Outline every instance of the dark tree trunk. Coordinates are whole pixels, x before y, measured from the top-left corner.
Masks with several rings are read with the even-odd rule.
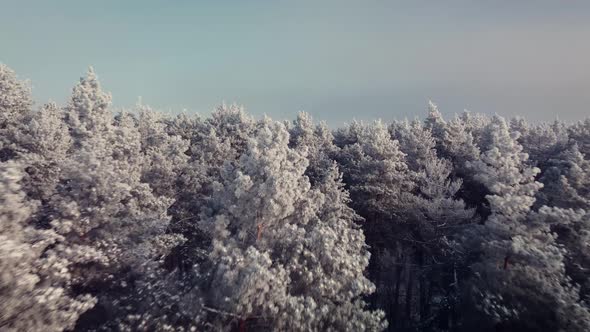
[[[407,264],[408,268],[408,275],[406,287],[405,311],[405,315],[406,325],[408,328],[412,322],[412,308],[413,286],[413,278],[414,280],[413,268],[411,264]]]
[[[399,296],[401,281],[402,277],[403,267],[401,264],[401,259],[396,263],[400,264],[396,267],[396,274],[395,287],[393,297],[393,309],[390,315],[391,320],[391,324],[393,324],[400,325],[398,324],[397,323],[397,315],[399,308]]]
[[[418,305],[420,316],[420,321],[423,322],[426,317],[425,307],[426,309],[426,295],[427,281],[425,277],[424,264],[424,254],[421,249],[418,253],[418,263],[419,271],[418,269],[419,277],[419,307]]]

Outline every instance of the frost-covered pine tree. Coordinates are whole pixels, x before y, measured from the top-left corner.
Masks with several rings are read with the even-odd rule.
[[[590,304],[590,268],[589,270],[590,263],[590,213],[583,210],[565,209],[545,206],[539,209],[539,216],[543,218],[543,222],[551,226],[551,230],[555,232],[557,236],[557,243],[565,249],[565,272],[571,280],[573,284],[580,287],[580,294],[581,300],[585,301],[587,308]]]
[[[508,283],[502,285],[501,302],[509,304],[519,314],[512,321],[504,324],[515,329],[566,331],[588,331],[590,327],[590,306],[581,299],[579,283],[583,284],[587,295],[588,275],[576,274],[584,271],[580,264],[587,264],[589,256],[587,256],[589,223],[588,216],[580,211],[566,210],[544,206],[537,212],[533,212],[528,216],[526,233],[513,236],[511,249],[519,262],[511,267],[512,275]],[[575,282],[571,280],[570,274],[579,278]],[[489,302],[498,305],[494,298]],[[569,228],[570,234],[563,228]],[[557,235],[554,231],[558,231],[562,235]],[[565,244],[566,250],[562,249]]]
[[[203,132],[209,132],[203,119],[198,115],[189,116],[183,112],[174,117],[165,117],[160,120],[166,124],[165,130],[169,137],[175,137],[171,142],[162,139],[161,143],[179,143],[178,139],[188,145],[183,153],[187,158],[181,163],[181,167],[175,166],[174,179],[176,191],[174,196],[176,200],[169,210],[173,224],[179,220],[184,220],[193,222],[200,211],[201,199],[208,194],[204,192],[202,187],[204,182],[208,179],[207,174],[207,165],[204,156],[205,150],[209,148],[203,141]]]
[[[566,271],[573,281],[581,286],[581,294],[586,301],[590,301],[590,270],[588,269],[590,249],[588,239],[590,232],[590,220],[587,215],[590,210],[590,163],[579,150],[577,144],[573,143],[565,150],[550,159],[545,163],[547,168],[543,172],[540,181],[545,184],[538,196],[538,206],[547,205],[553,207],[555,218],[553,230],[558,234],[557,242],[566,249]]]
[[[366,309],[361,297],[372,292],[375,288],[362,274],[369,260],[362,233],[354,224],[353,213],[344,205],[345,197],[337,180],[338,176],[335,167],[331,171],[331,181],[325,181],[323,191],[311,189],[308,178],[304,174],[307,164],[304,154],[288,147],[289,135],[283,124],[265,119],[258,123],[257,135],[248,140],[246,149],[235,165],[225,164],[222,183],[215,192],[211,215],[200,223],[212,235],[212,250],[209,258],[214,263],[211,283],[204,309],[210,313],[208,318],[216,329],[229,329],[231,321],[237,319],[240,326],[259,324],[277,330],[350,330],[379,330],[384,327],[381,314]]]
[[[583,331],[578,327],[573,329],[570,321],[553,320],[556,314],[563,319],[568,316],[560,316],[559,311],[571,306],[583,311],[573,299],[577,298],[577,291],[568,284],[568,280],[563,271],[563,253],[557,245],[548,225],[537,221],[538,216],[530,211],[537,191],[542,187],[541,183],[535,181],[535,175],[539,173],[538,169],[527,165],[527,155],[517,141],[518,133],[510,133],[507,125],[503,118],[495,116],[487,127],[484,138],[488,143],[488,148],[482,153],[481,160],[468,164],[474,171],[476,179],[484,184],[491,191],[487,198],[490,204],[491,214],[485,222],[484,226],[475,230],[481,232],[479,237],[471,237],[477,242],[481,241],[480,260],[471,266],[475,274],[468,284],[477,308],[491,319],[492,323],[505,328],[519,329],[544,328],[553,324],[556,330]],[[553,315],[542,315],[537,317],[539,310],[549,310]],[[585,326],[585,317],[575,317],[583,322],[579,326]],[[475,314],[467,318],[477,320]],[[535,289],[537,294],[531,294],[531,289]],[[482,321],[475,323],[482,327]]]
[[[439,157],[436,148],[436,141],[430,129],[422,125],[418,120],[410,123],[406,122],[390,127],[393,138],[399,141],[401,151],[406,154],[406,160],[409,167],[415,184],[413,209],[408,211],[408,216],[415,212],[419,217],[413,216],[417,221],[438,223],[449,226],[466,222],[473,217],[473,211],[466,209],[465,204],[462,200],[455,198],[462,184],[462,179],[453,177],[453,164],[446,159]]]
[[[463,119],[456,115],[454,119],[448,122],[444,132],[441,146],[442,144],[440,155],[445,158],[453,162],[454,168],[454,173],[464,175],[466,162],[472,162],[479,159],[480,151],[476,144],[473,136]]]
[[[31,89],[27,83],[18,79],[14,71],[7,66],[0,63],[0,161],[6,161],[15,158],[17,153],[21,150],[18,144],[17,137],[24,128],[24,124],[31,114],[33,102],[31,96]]]
[[[166,130],[169,135],[175,135],[179,136],[183,139],[188,141],[192,144],[197,138],[195,132],[200,125],[204,121],[198,113],[190,115],[185,112],[181,112],[175,116],[169,116],[164,118],[163,121],[166,125]],[[190,150],[185,153],[190,156],[191,154]]]
[[[23,189],[29,198],[41,200],[43,207],[55,191],[55,188],[59,180],[60,168],[60,163],[68,158],[68,151],[71,149],[72,143],[68,128],[63,119],[63,111],[54,103],[48,103],[42,107],[39,111],[35,112],[27,125],[17,138],[18,145],[21,146],[21,154],[27,167],[25,168],[26,174],[23,179]]]
[[[130,280],[142,282],[154,275],[166,253],[181,240],[175,234],[166,234],[169,220],[165,213],[171,203],[169,199],[154,195],[149,185],[141,181],[142,171],[146,157],[141,150],[141,135],[132,118],[123,113],[115,127],[113,115],[109,109],[110,96],[102,91],[94,73],[91,69],[86,77],[81,79],[79,84],[74,87],[72,97],[65,108],[66,120],[74,141],[65,158],[59,162],[58,185],[44,208],[44,214],[58,220],[51,222],[51,226],[63,237],[63,254],[78,267],[73,270],[73,284],[80,289],[92,290],[99,300],[97,309],[104,310],[114,324],[120,316],[125,316],[124,306],[135,301],[132,295],[137,289]]]
[[[71,138],[68,132],[68,128],[63,119],[63,112],[55,103],[51,102],[42,106],[39,111],[35,112],[31,119],[27,124],[27,127],[21,138],[20,143],[24,148],[27,153],[31,153],[53,160],[63,159],[67,157],[67,153],[71,146]]]
[[[166,130],[165,119],[163,115],[152,110],[147,105],[137,104],[136,111],[138,114],[138,126],[141,137],[141,150],[145,156],[144,169],[142,176],[142,181],[150,184],[151,188],[157,196],[164,196],[175,199],[179,189],[176,182],[177,175],[185,168],[189,158],[186,153],[189,148],[189,141],[185,140],[180,136],[176,135],[170,135]]]
[[[437,321],[444,320],[450,310],[455,310],[456,289],[448,286],[452,282],[457,270],[462,263],[454,245],[459,230],[474,218],[474,209],[467,209],[465,203],[456,197],[462,183],[461,179],[453,179],[453,167],[449,161],[438,157],[436,149],[436,142],[430,130],[419,121],[405,122],[391,124],[390,129],[393,138],[399,141],[401,150],[405,154],[415,186],[406,209],[403,230],[397,236],[406,240],[401,242],[412,258],[410,264],[406,264],[405,269],[413,269],[419,280],[415,284],[409,279],[403,283],[416,286],[414,293],[417,299],[410,299],[417,304],[414,309],[406,307],[406,319],[412,319],[412,311],[415,311],[423,326],[436,317]],[[397,277],[402,276],[401,262],[398,258],[396,271]],[[397,286],[393,294],[394,302],[398,303],[399,290]]]
[[[551,123],[543,123],[535,125],[528,125],[522,118],[518,120],[519,125],[514,124],[516,120],[512,121],[511,126],[512,130],[520,133],[518,141],[523,147],[523,151],[529,154],[530,163],[535,165],[540,168],[544,169],[548,160],[554,157],[562,151],[567,148],[569,138],[568,137],[567,129],[564,124],[558,121]]]
[[[75,296],[70,288],[72,280],[70,267],[73,262],[64,258],[60,251],[60,242],[64,239],[50,229],[37,229],[32,221],[37,207],[36,203],[27,201],[25,193],[21,189],[20,184],[23,174],[22,165],[10,162],[0,164],[0,318],[0,330],[17,332],[41,330],[50,331],[60,331],[73,328],[79,316],[95,305],[95,299],[87,295]]]
[[[568,128],[569,138],[578,144],[580,152],[586,156],[590,156],[590,117],[578,122]]]
[[[333,163],[333,159],[337,153],[337,149],[333,142],[333,135],[324,122],[314,126],[312,118],[308,113],[300,112],[296,120],[294,120],[289,129],[290,137],[290,146],[301,151],[306,151],[309,164],[305,174],[309,177],[312,187],[323,180]]]
[[[202,151],[207,154],[202,156],[216,165],[222,165],[225,160],[235,160],[246,149],[248,140],[255,135],[256,128],[254,119],[246,113],[243,107],[234,104],[230,105],[223,104],[216,109],[206,121],[205,127],[201,134],[205,135],[202,141],[209,146],[216,146],[216,151]],[[212,142],[207,142],[207,138],[213,140]],[[216,144],[215,139],[220,141]]]
[[[400,150],[398,141],[392,139],[385,125],[380,121],[370,125],[354,122],[347,127],[339,130],[335,133],[335,142],[340,149],[337,154],[337,161],[343,173],[343,179],[351,195],[352,200],[351,205],[366,221],[363,225],[369,245],[384,248],[396,245],[395,225],[404,221],[404,212],[411,200],[411,192],[414,188],[414,184],[411,178],[405,158],[405,154]],[[374,254],[370,270],[371,275],[379,273],[378,255]]]
[[[428,161],[436,157],[436,141],[430,129],[417,120],[411,121],[411,122],[407,120],[399,122],[393,122],[388,129],[393,139],[399,142],[400,148],[405,155],[406,162],[409,168],[415,171],[417,171],[429,162]]]
[[[177,119],[175,126],[183,126],[185,132],[190,131],[190,144],[188,152],[190,156],[187,167],[179,173],[179,180],[182,188],[179,194],[183,197],[174,207],[172,211],[174,218],[188,222],[187,227],[191,228],[196,216],[200,214],[202,206],[205,206],[210,198],[215,182],[220,181],[220,172],[225,163],[234,163],[246,148],[248,139],[254,136],[256,131],[254,119],[245,112],[243,108],[233,105],[228,106],[224,104],[217,108],[208,119],[202,121],[198,118],[191,119],[184,117]]]
[[[364,218],[363,228],[367,237],[367,242],[371,248],[380,248],[372,251],[368,275],[378,288],[371,301],[376,306],[385,309],[392,328],[399,326],[395,312],[402,303],[408,303],[413,300],[411,293],[406,291],[406,301],[401,300],[401,289],[413,289],[409,269],[402,268],[407,263],[412,264],[409,247],[402,245],[400,240],[408,233],[404,225],[407,220],[405,213],[412,203],[412,192],[415,187],[412,176],[405,159],[406,155],[401,151],[399,142],[393,139],[384,124],[380,121],[370,125],[355,122],[335,132],[335,142],[340,149],[337,154],[337,160],[343,173],[343,179],[351,194],[352,206],[358,214]],[[409,275],[405,278],[401,276],[402,271]]]
[[[467,132],[471,133],[475,143],[481,150],[487,148],[486,142],[482,141],[483,136],[486,129],[491,120],[487,115],[479,113],[472,113],[468,110],[464,110],[460,117],[467,130]]]
[[[0,63],[0,124],[4,127],[9,124],[14,124],[27,115],[30,111],[33,103],[31,97],[31,90],[27,83],[18,79],[15,72],[7,66]]]
[[[74,139],[74,143],[76,148],[93,137],[98,140],[109,131],[113,121],[113,117],[108,107],[110,106],[112,98],[110,94],[103,91],[98,80],[93,68],[90,67],[85,77],[80,78],[79,83],[74,86],[71,96],[65,108],[65,120],[68,125],[71,134]]]
[[[577,144],[574,143],[557,155],[545,162],[545,168],[541,177],[540,181],[544,184],[544,188],[539,192],[539,204],[563,208],[584,209],[590,212],[590,161],[580,151]]]
[[[399,141],[392,139],[385,125],[378,121],[371,125],[354,122],[346,128],[335,132],[335,143],[342,149],[338,154],[337,160],[344,174],[344,180],[351,194],[354,209],[369,222],[374,219],[381,220],[390,220],[402,217],[404,202],[403,196],[413,188],[413,184],[408,174],[408,167],[405,160],[405,154],[399,150]]]
[[[490,238],[490,251],[504,257],[497,259],[500,261],[509,260],[510,256],[506,245],[503,241],[507,241],[511,235],[521,227],[517,227],[526,218],[535,199],[535,195],[543,185],[535,181],[535,177],[541,170],[526,165],[528,155],[522,151],[522,147],[517,142],[518,134],[511,134],[507,124],[504,119],[496,115],[487,127],[484,135],[487,142],[487,149],[482,152],[480,160],[468,162],[467,167],[472,170],[475,179],[485,185],[490,193],[486,198],[490,205],[491,215],[486,222],[486,231],[501,237],[498,239]]]
[[[176,264],[188,274],[192,274],[192,266],[206,257],[207,240],[201,230],[196,226],[199,216],[210,203],[212,194],[221,180],[221,171],[225,163],[234,164],[246,147],[248,139],[254,135],[256,129],[254,119],[245,112],[242,108],[235,105],[221,105],[212,114],[210,118],[203,120],[198,117],[179,116],[173,121],[169,123],[169,130],[180,127],[183,138],[191,140],[188,152],[190,157],[185,167],[178,172],[176,180],[178,184],[177,200],[169,210],[172,217],[171,227],[180,232],[187,238],[187,242],[180,249],[174,257]]]
[[[428,110],[428,115],[425,120],[424,123],[425,128],[430,130],[434,139],[437,143],[437,148],[440,148],[441,143],[444,138],[445,129],[447,124],[439,110],[437,105],[431,101],[429,101]]]

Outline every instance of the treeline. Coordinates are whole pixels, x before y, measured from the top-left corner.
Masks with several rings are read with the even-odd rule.
[[[129,112],[112,113],[111,96],[103,91],[92,69],[76,84],[66,105],[50,103],[34,109],[29,87],[7,67],[0,64],[0,331],[13,331],[457,331],[590,331],[590,119],[569,125],[562,122],[529,124],[522,119],[466,113],[445,120],[432,102],[425,120],[357,123],[333,130],[302,113],[291,123],[254,119],[237,106],[221,106],[205,119],[196,115],[162,115],[141,104]]]

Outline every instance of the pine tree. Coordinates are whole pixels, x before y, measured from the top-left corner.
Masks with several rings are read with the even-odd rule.
[[[465,126],[467,131],[471,134],[476,145],[482,150],[487,148],[486,142],[482,141],[483,135],[487,127],[491,120],[488,116],[480,113],[472,113],[467,110],[463,110],[465,111],[459,116]]]
[[[16,139],[17,144],[21,147],[19,154],[24,161],[26,173],[22,181],[22,186],[28,197],[42,201],[42,208],[54,193],[59,179],[61,161],[68,159],[68,152],[72,145],[72,140],[69,134],[67,126],[63,120],[63,114],[61,109],[54,103],[48,103],[41,108],[38,112],[34,113],[31,119],[24,130],[20,133]]]
[[[362,275],[368,260],[368,253],[364,247],[362,232],[353,226],[353,214],[346,206],[333,170],[332,180],[325,182],[324,193],[312,189],[304,173],[308,163],[304,155],[288,147],[289,136],[283,124],[266,119],[258,123],[258,135],[249,141],[245,151],[234,166],[227,165],[223,173],[223,186],[216,191],[212,215],[201,223],[212,235],[211,261],[216,262],[206,308],[216,329],[228,328],[229,321],[237,317],[241,324],[262,324],[278,330],[380,330],[383,326],[380,313],[366,310],[360,296],[373,292],[374,286]],[[341,202],[326,202],[327,198],[337,199]],[[321,206],[328,203],[330,208]]]
[[[590,271],[585,267],[589,264],[587,238],[590,230],[590,223],[587,213],[590,209],[590,191],[590,161],[586,160],[578,148],[577,144],[573,143],[566,149],[546,162],[546,167],[540,179],[544,186],[538,196],[538,206],[547,205],[553,207],[552,217],[555,221],[552,229],[558,234],[557,242],[566,249],[566,272],[573,282],[581,286],[581,295],[586,301],[590,300]]]
[[[529,154],[529,159],[531,163],[542,169],[548,166],[546,164],[549,159],[553,158],[566,148],[569,140],[567,130],[563,124],[555,120],[552,124],[544,123],[532,126],[526,125],[527,126],[526,130],[520,129],[521,134],[518,140],[523,147],[523,151]]]
[[[472,162],[479,159],[480,151],[476,144],[473,136],[463,119],[455,115],[455,118],[448,122],[443,135],[442,146],[440,155],[445,158],[453,162],[454,168],[454,173],[461,175],[465,175],[466,173],[465,166],[466,162]]]
[[[409,122],[395,123],[390,126],[392,137],[400,142],[400,149],[405,153],[415,187],[405,212],[405,221],[398,236],[406,239],[400,243],[408,252],[411,257],[411,263],[404,266],[406,270],[411,269],[416,270],[415,274],[419,276],[415,292],[417,298],[410,301],[417,303],[415,310],[422,327],[448,318],[449,310],[455,310],[456,290],[447,286],[451,283],[458,267],[462,264],[460,255],[455,249],[458,232],[475,218],[473,209],[467,209],[464,202],[456,196],[462,184],[461,179],[454,179],[452,174],[453,168],[450,162],[437,156],[436,143],[430,130],[417,121]],[[398,258],[397,279],[402,275],[400,260]],[[397,286],[392,297],[397,300],[399,291]],[[405,280],[404,284],[412,285],[411,280]],[[397,284],[401,281],[396,280],[393,284]]]
[[[586,156],[590,156],[590,116],[582,121],[579,121],[569,127],[568,130],[569,138],[578,144],[580,152]]]
[[[179,190],[176,181],[176,176],[185,168],[189,158],[185,153],[189,148],[189,141],[185,140],[180,136],[167,133],[163,115],[153,111],[147,106],[138,104],[136,112],[139,113],[138,126],[141,137],[141,151],[146,157],[142,178],[143,182],[149,183],[154,193],[159,196],[165,196],[170,198],[177,199],[176,194]]]
[[[575,143],[557,155],[545,162],[545,169],[540,179],[544,186],[543,190],[539,192],[539,205],[545,205],[564,208],[583,209],[590,212],[590,160],[585,159],[584,155],[580,151]]]
[[[0,298],[0,329],[4,331],[31,331],[35,330],[58,331],[72,328],[80,315],[95,305],[95,299],[87,295],[74,296],[70,288],[72,277],[70,269],[73,262],[65,259],[61,253],[59,244],[63,239],[51,229],[36,229],[32,221],[37,204],[27,201],[24,193],[19,186],[22,176],[22,165],[9,162],[0,164]]]
[[[482,153],[481,160],[469,164],[476,176],[492,193],[486,197],[490,204],[491,212],[483,227],[475,230],[482,231],[479,237],[471,237],[477,241],[481,241],[481,259],[472,266],[475,275],[470,281],[471,290],[477,305],[497,326],[522,330],[553,326],[552,330],[563,329],[581,331],[586,323],[584,310],[576,301],[578,295],[576,289],[568,285],[568,280],[563,272],[563,253],[556,244],[548,224],[538,221],[539,216],[531,212],[536,193],[543,185],[533,179],[540,170],[526,165],[528,156],[517,142],[517,133],[510,134],[506,122],[496,115],[487,128],[485,135],[489,148]],[[570,321],[560,321],[568,315],[562,315],[559,311],[570,310],[581,311],[577,327],[572,329]],[[539,310],[548,310],[548,314],[537,317]],[[536,289],[538,296],[532,295],[530,289]],[[558,307],[549,303],[560,303]],[[554,320],[556,314],[558,319]]]
[[[467,167],[471,169],[476,180],[484,184],[490,193],[486,198],[490,204],[491,214],[485,222],[483,234],[485,241],[481,244],[482,261],[475,265],[476,279],[484,283],[494,281],[493,285],[479,286],[473,286],[485,298],[482,305],[484,311],[498,320],[505,319],[504,315],[518,314],[513,307],[517,304],[501,303],[501,298],[502,285],[511,275],[504,271],[513,271],[507,268],[514,264],[514,253],[510,251],[513,236],[520,235],[525,231],[523,223],[530,211],[536,192],[543,186],[533,179],[541,171],[535,168],[526,167],[525,163],[528,158],[516,140],[517,136],[511,135],[504,119],[495,115],[483,135],[486,142],[486,149],[482,154],[480,160],[467,163]],[[498,269],[498,265],[506,267]],[[492,300],[499,301],[500,303],[491,302]]]
[[[74,86],[71,96],[65,109],[65,119],[74,140],[75,148],[92,138],[99,139],[108,132],[113,122],[113,118],[111,113],[108,109],[111,103],[111,95],[103,91],[98,80],[93,68],[90,67],[85,77],[80,78],[79,83]]]
[[[399,141],[391,139],[390,135],[383,123],[379,121],[372,125],[367,125],[355,122],[346,129],[336,133],[335,142],[341,149],[338,155],[337,160],[344,173],[344,181],[347,185],[353,199],[353,208],[369,222],[373,220],[390,220],[401,217],[404,201],[402,196],[413,188],[413,184],[408,175],[408,167],[405,161],[405,154],[399,150]]]
[[[429,129],[433,137],[437,143],[437,149],[440,149],[440,146],[444,138],[445,129],[446,127],[446,123],[438,109],[437,105],[430,101],[429,102],[428,109],[429,113],[424,122],[425,129]]]
[[[176,232],[182,233],[188,239],[183,246],[177,250],[173,258],[174,264],[188,274],[186,278],[201,277],[194,275],[192,266],[202,262],[208,254],[208,238],[197,226],[201,213],[208,213],[207,209],[212,199],[212,194],[220,184],[222,170],[225,164],[234,164],[246,147],[248,139],[253,136],[256,130],[253,118],[246,114],[243,109],[234,105],[228,106],[222,105],[213,112],[211,118],[202,121],[199,117],[191,118],[180,116],[170,124],[170,128],[182,128],[182,136],[190,140],[190,145],[187,152],[190,157],[186,164],[177,174],[177,180],[178,185],[177,200],[171,207],[169,211],[172,217],[171,228]]]
[[[327,176],[337,152],[337,149],[333,142],[333,135],[324,122],[315,126],[310,115],[304,112],[300,112],[296,120],[289,124],[290,142],[290,146],[296,149],[306,152],[309,165],[305,173],[309,178],[313,187]]]
[[[27,83],[18,79],[14,71],[5,65],[0,63],[0,161],[6,161],[15,158],[20,149],[17,143],[16,137],[24,129],[24,125],[31,115],[33,102],[31,96],[31,90]]]
[[[347,127],[339,130],[335,133],[335,141],[340,149],[337,154],[337,160],[343,172],[343,179],[349,189],[354,210],[364,218],[363,228],[367,237],[367,244],[373,249],[369,269],[369,277],[377,285],[377,291],[371,299],[372,304],[385,310],[390,321],[391,328],[395,329],[399,324],[396,312],[401,303],[401,289],[412,289],[411,281],[401,284],[402,280],[413,280],[413,276],[401,277],[402,272],[411,273],[409,269],[401,269],[404,264],[410,262],[408,248],[401,243],[406,234],[404,225],[406,221],[405,211],[411,206],[414,183],[405,158],[405,154],[401,151],[399,141],[392,139],[384,123],[378,122],[371,125],[354,122]],[[412,299],[411,293],[407,292],[406,299]]]
[[[590,271],[588,267],[590,264],[590,215],[587,211],[543,206],[539,211],[539,216],[543,218],[543,221],[551,226],[551,230],[557,235],[557,243],[565,249],[565,271],[567,275],[571,280],[573,284],[580,287],[580,294],[581,300],[585,301],[587,308],[590,302]]]
[[[66,119],[73,141],[66,158],[59,162],[58,184],[44,208],[45,217],[49,216],[59,221],[52,221],[51,225],[63,238],[63,254],[78,267],[72,271],[74,277],[72,283],[78,289],[94,293],[99,301],[96,310],[105,310],[111,324],[117,322],[118,316],[126,316],[125,306],[135,300],[131,294],[137,290],[132,281],[139,279],[136,283],[146,283],[159,267],[166,253],[182,240],[175,234],[166,234],[169,220],[165,213],[172,201],[154,195],[149,185],[141,181],[142,169],[146,157],[141,150],[141,135],[132,118],[124,113],[117,121],[117,126],[109,108],[110,96],[102,91],[92,69],[86,78],[82,78],[76,87],[65,111]],[[90,324],[88,320],[94,314],[90,314],[78,324]]]
[[[393,122],[388,129],[393,139],[398,141],[402,152],[406,154],[406,161],[410,169],[417,171],[431,160],[436,157],[436,141],[432,134],[431,130],[417,120],[411,121],[406,120],[402,122]]]

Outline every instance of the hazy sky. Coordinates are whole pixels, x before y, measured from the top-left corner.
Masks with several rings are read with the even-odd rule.
[[[112,92],[115,107],[132,106],[141,95],[144,102],[160,109],[178,111],[184,108],[207,115],[221,101],[242,103],[248,111],[258,116],[265,113],[278,120],[294,117],[299,110],[307,111],[317,118],[338,125],[354,117],[363,120],[378,118],[385,119],[424,116],[428,98],[438,103],[443,114],[449,115],[464,109],[509,116],[519,114],[538,120],[551,120],[557,115],[563,120],[574,120],[590,114],[590,1],[545,0],[443,1],[345,1],[270,1],[241,0],[237,1],[124,1],[0,0],[0,61],[15,69],[20,77],[32,79],[34,97],[38,102],[66,100],[71,88],[89,65],[93,65],[105,89]]]

